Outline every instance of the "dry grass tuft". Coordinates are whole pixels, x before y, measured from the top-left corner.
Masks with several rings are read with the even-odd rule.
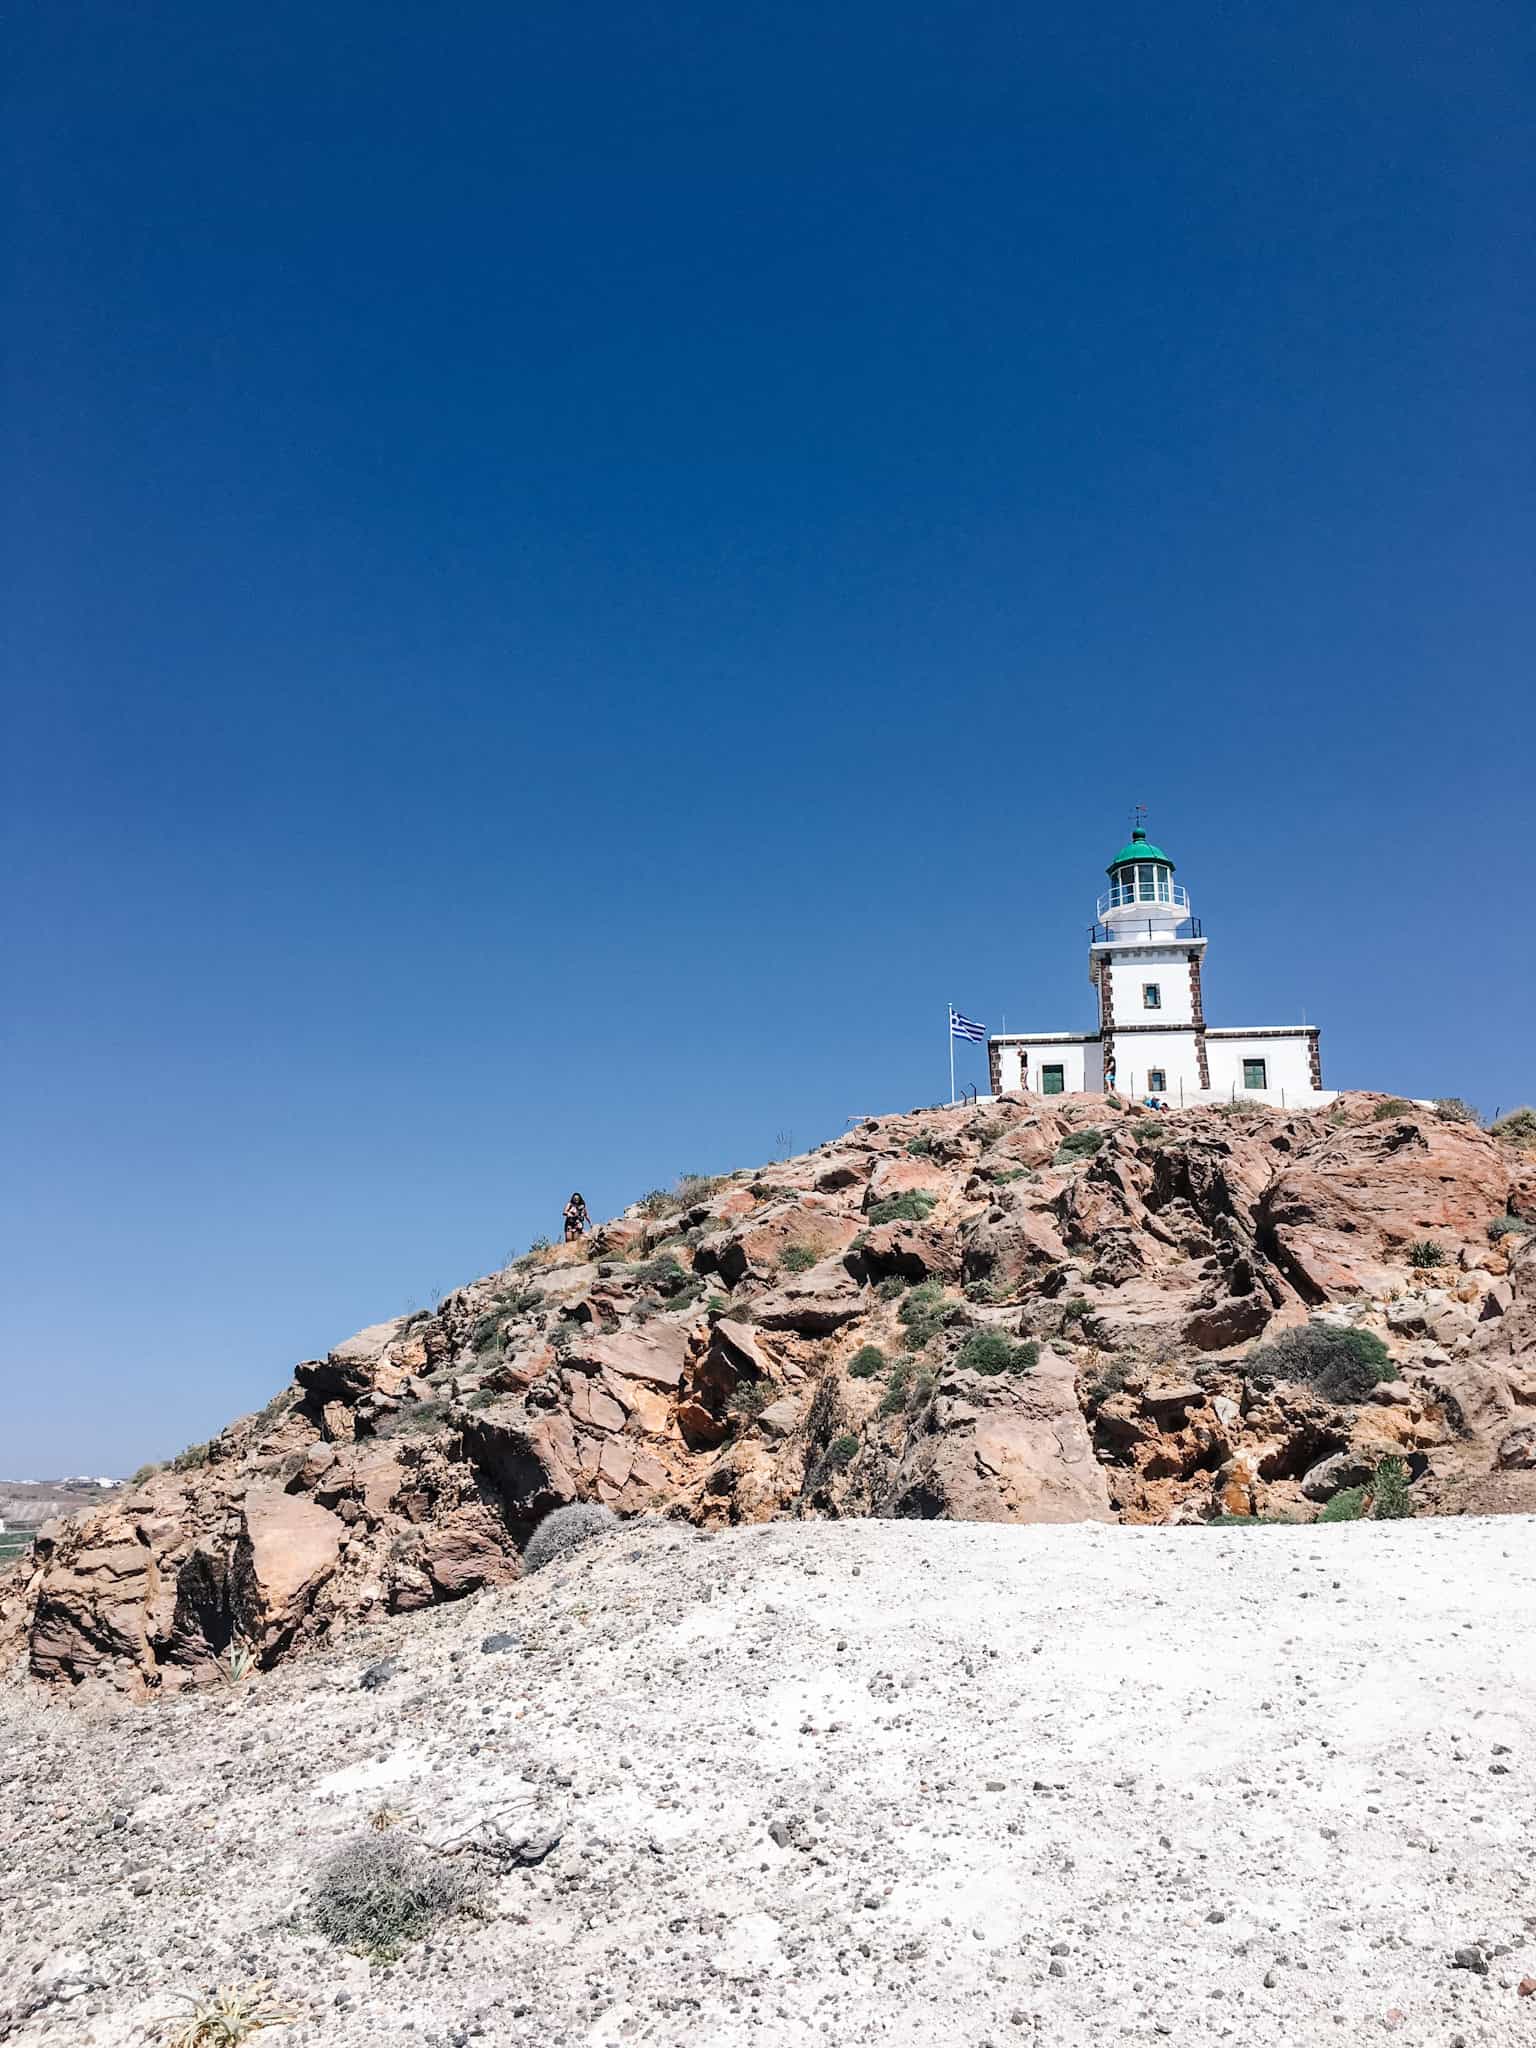
[[[174,2031],[166,2033],[166,2048],[231,2048],[261,2030],[292,2024],[299,2015],[272,2005],[268,2000],[269,1982],[249,1986],[227,1985],[218,1987],[210,1996],[186,1998],[191,2010],[188,2018],[167,2020],[159,2024]]]

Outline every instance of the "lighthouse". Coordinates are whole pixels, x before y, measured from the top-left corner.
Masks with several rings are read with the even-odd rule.
[[[992,1092],[1042,1094],[1115,1091],[1133,1098],[1153,1097],[1174,1104],[1248,1097],[1279,1105],[1310,1106],[1333,1099],[1322,1087],[1319,1028],[1309,1024],[1222,1028],[1207,1024],[1204,1003],[1204,961],[1208,941],[1171,855],[1150,840],[1140,814],[1129,838],[1109,863],[1088,936],[1088,971],[1097,1006],[1097,1029],[1083,1032],[1024,1032],[988,1039]]]

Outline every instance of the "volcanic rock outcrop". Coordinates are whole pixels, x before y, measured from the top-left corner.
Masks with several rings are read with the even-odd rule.
[[[0,1658],[24,1657],[37,1678],[143,1693],[178,1689],[249,1659],[266,1666],[347,1622],[417,1609],[518,1577],[526,1538],[546,1511],[581,1498],[711,1525],[817,1514],[1031,1521],[1207,1521],[1225,1515],[1308,1518],[1392,1453],[1405,1460],[1419,1512],[1536,1508],[1536,1230],[1536,1156],[1465,1121],[1366,1094],[1293,1114],[1241,1105],[1152,1114],[1101,1096],[1002,1100],[873,1120],[799,1158],[651,1195],[577,1245],[541,1247],[418,1314],[371,1327],[312,1362],[269,1405],[80,1520],[52,1523],[0,1582]],[[1378,1333],[1397,1366],[1365,1399],[1345,1404],[1247,1363],[1256,1344],[1309,1321]]]

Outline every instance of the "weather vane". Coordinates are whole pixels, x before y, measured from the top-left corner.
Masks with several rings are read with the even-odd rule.
[[[1133,833],[1144,831],[1148,807],[1144,804],[1139,803],[1133,806],[1131,821]]]

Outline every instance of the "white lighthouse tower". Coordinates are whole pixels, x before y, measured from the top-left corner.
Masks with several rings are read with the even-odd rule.
[[[1089,975],[1098,995],[1102,1085],[1175,1098],[1207,1093],[1211,1082],[1201,986],[1202,957],[1207,943],[1193,914],[1187,890],[1175,880],[1175,863],[1138,825],[1108,867],[1109,889],[1099,897],[1090,936]]]
[[[988,1041],[993,1091],[1049,1094],[1105,1091],[1182,1103],[1247,1095],[1279,1105],[1306,1106],[1333,1099],[1322,1089],[1318,1027],[1306,1025],[1219,1029],[1206,1024],[1203,997],[1203,967],[1207,940],[1170,855],[1149,840],[1140,811],[1130,837],[1107,866],[1108,889],[1099,896],[1089,935],[1089,977],[1097,996],[1098,1029],[1087,1033],[1032,1032],[997,1036]]]

